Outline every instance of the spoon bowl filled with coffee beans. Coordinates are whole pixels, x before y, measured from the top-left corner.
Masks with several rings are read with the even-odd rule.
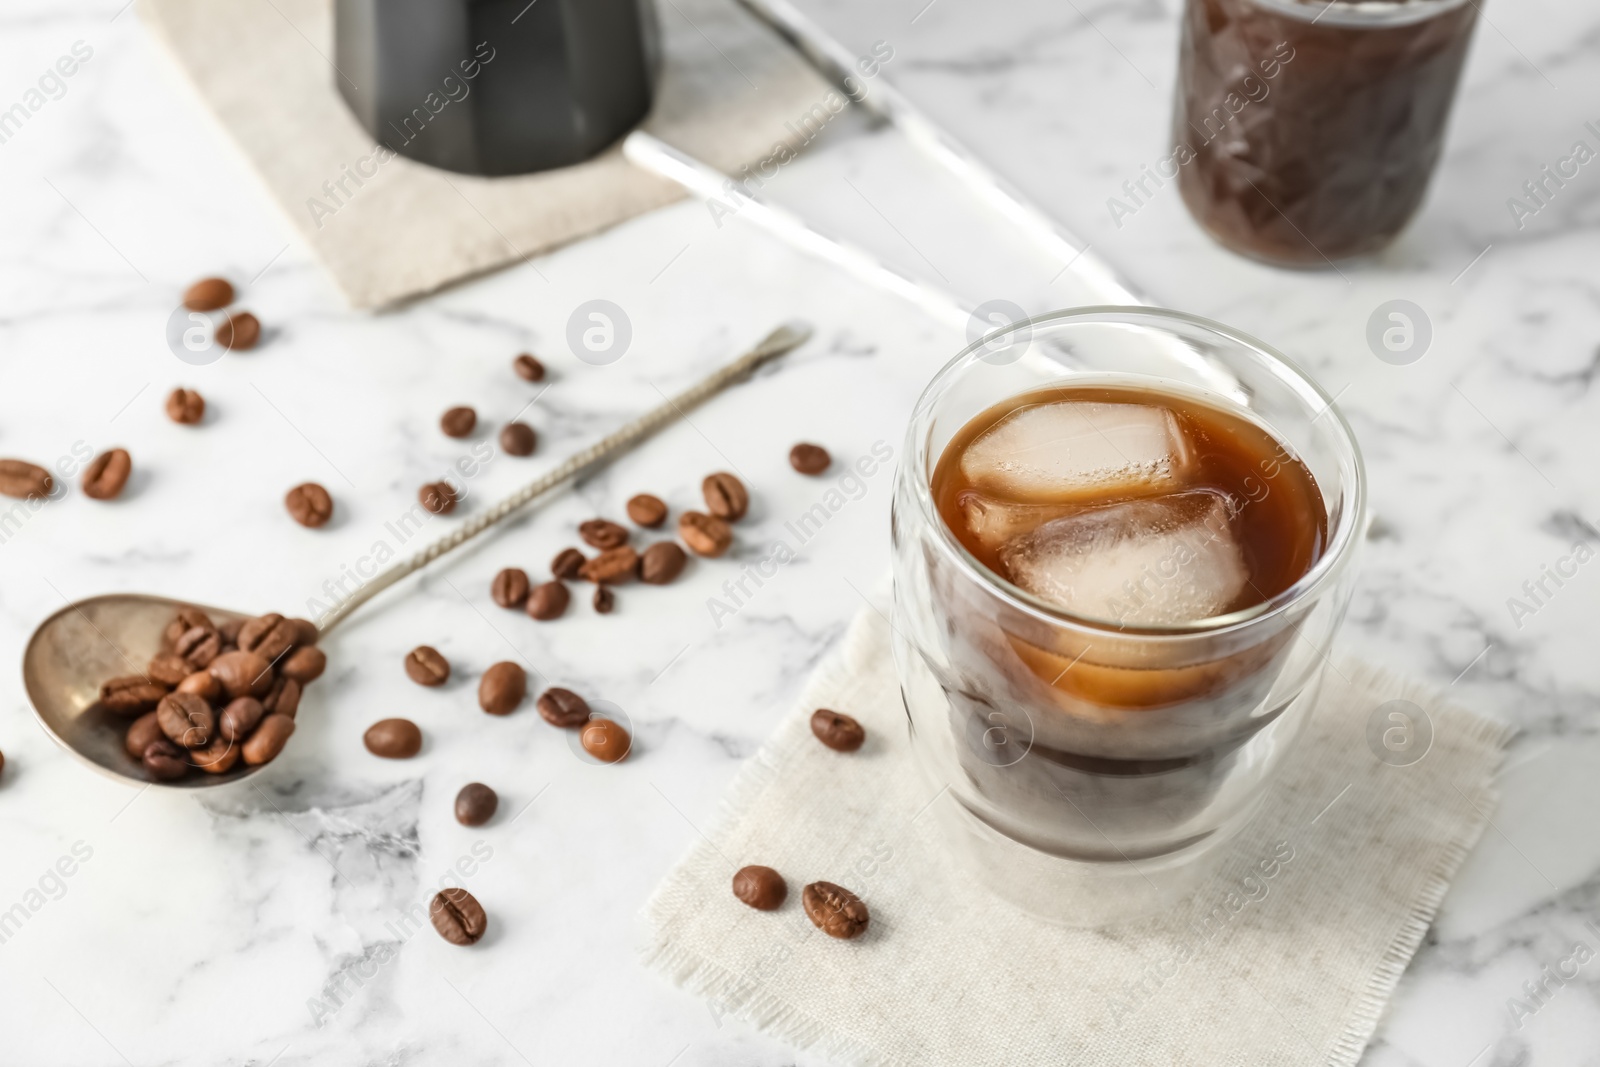
[[[788,323],[705,379],[587,448],[409,558],[397,562],[316,623],[275,614],[256,615],[132,592],[99,596],[69,604],[42,622],[28,642],[23,661],[24,684],[36,715],[46,732],[82,763],[105,775],[136,783],[192,790],[227,785],[248,777],[278,756],[293,735],[303,690],[325,671],[326,657],[318,642],[363,603],[542,497],[590,471],[683,416],[685,412],[809,339],[809,327]]]

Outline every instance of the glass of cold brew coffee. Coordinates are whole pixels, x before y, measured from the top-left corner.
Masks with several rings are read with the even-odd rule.
[[[1194,217],[1213,237],[1234,251],[1278,265],[1313,266],[1382,250],[1417,211],[1440,155],[1446,124],[1478,14],[1475,0],[1189,0],[1183,18],[1170,171],[1176,166],[1181,194]]]
[[[1278,352],[1220,324],[1168,310],[1104,307],[1057,313],[1007,326],[964,350],[930,384],[913,413],[895,489],[893,645],[916,756],[947,832],[979,879],[1033,914],[1077,925],[1102,925],[1168,906],[1209,867],[1203,861],[1247,823],[1308,714],[1351,589],[1352,562],[1365,522],[1365,478],[1353,433],[1319,387]]]

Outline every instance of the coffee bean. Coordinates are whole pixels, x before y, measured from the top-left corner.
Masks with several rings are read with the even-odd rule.
[[[124,738],[125,749],[130,757],[135,760],[142,760],[144,751],[153,741],[165,739],[165,734],[159,723],[157,714],[151,710],[133,720],[129,726]]]
[[[520,705],[526,694],[526,675],[522,667],[509,661],[502,661],[491,666],[484,674],[480,682],[478,697],[480,706],[485,712],[495,715],[507,715]]]
[[[641,526],[649,528],[659,527],[664,521],[668,513],[668,508],[664,501],[651,494],[637,494],[626,503],[626,510],[631,520]]]
[[[683,550],[674,542],[657,542],[648,547],[641,556],[640,577],[643,582],[650,584],[664,585],[670,583],[680,575],[686,565],[687,557]]]
[[[191,672],[189,665],[182,657],[173,652],[162,652],[154,656],[147,667],[146,675],[152,681],[171,689],[181,683]]]
[[[302,683],[293,678],[279,677],[267,695],[261,701],[266,712],[270,714],[279,714],[291,719],[295,719],[302,694]]]
[[[805,913],[815,926],[831,937],[842,939],[853,939],[866,931],[870,918],[867,906],[858,896],[843,887],[827,882],[816,882],[803,887],[802,902]]]
[[[206,701],[192,694],[172,693],[163,698],[157,708],[158,722],[163,732],[170,740],[187,748],[203,747],[209,742],[216,728],[216,716]]]
[[[598,585],[593,594],[592,603],[596,612],[602,614],[610,614],[615,608],[615,594],[609,586],[603,585]]]
[[[188,773],[189,765],[186,750],[163,737],[151,742],[142,753],[141,760],[144,770],[154,780],[175,780],[183,777]]]
[[[144,676],[123,676],[110,679],[100,687],[100,704],[108,711],[119,716],[134,717],[153,710],[170,688],[152,681]]]
[[[125,449],[115,448],[102,453],[92,459],[82,477],[82,487],[86,496],[98,500],[111,500],[119,496],[125,487],[131,472],[131,458]]]
[[[500,432],[499,439],[501,449],[509,455],[517,457],[525,457],[533,454],[537,444],[537,435],[533,428],[519,420],[506,425]]]
[[[255,766],[269,762],[279,755],[296,728],[295,720],[281,714],[267,714],[242,746],[242,756],[245,763]]]
[[[475,428],[477,419],[475,410],[469,406],[456,406],[445,411],[440,420],[441,430],[448,436],[454,438],[464,438],[470,435]]]
[[[464,889],[450,887],[439,892],[431,901],[429,911],[433,926],[444,939],[454,945],[467,946],[474,944],[483,937],[487,924],[486,914],[476,899]]]
[[[553,560],[551,566],[552,573],[555,578],[565,580],[571,580],[579,578],[583,567],[587,560],[580,550],[573,548],[565,548]]]
[[[629,532],[619,524],[603,519],[593,519],[581,523],[579,527],[580,537],[592,547],[603,550],[613,549],[626,544],[629,539]]]
[[[814,476],[822,473],[831,465],[831,457],[827,450],[818,445],[801,442],[792,447],[789,457],[790,463],[794,470],[805,475]]]
[[[203,670],[221,651],[221,636],[215,629],[197,626],[191,629],[178,639],[173,648],[173,654],[180,656],[192,672]]]
[[[732,544],[732,532],[726,522],[714,516],[691,511],[680,516],[678,527],[679,536],[690,550],[703,557],[717,557],[723,555]]]
[[[837,751],[852,752],[860,748],[865,738],[864,729],[858,721],[851,717],[828,709],[817,709],[813,714],[810,721],[812,732],[826,746]]]
[[[740,901],[757,910],[770,911],[778,909],[786,899],[787,891],[786,882],[778,872],[767,866],[754,865],[741,868],[732,878],[732,892]]]
[[[222,653],[211,663],[208,670],[222,685],[226,695],[230,698],[245,696],[263,697],[273,686],[273,674],[271,664],[259,655],[250,651],[236,650]]]
[[[11,459],[0,459],[0,494],[19,499],[36,499],[50,496],[54,488],[54,481],[51,475],[43,468],[24,461]]]
[[[205,402],[202,396],[196,391],[184,388],[176,388],[169,395],[166,401],[166,413],[172,421],[185,425],[197,425],[203,421],[205,410]]]
[[[304,483],[293,488],[286,494],[285,505],[290,515],[297,523],[308,528],[320,528],[330,520],[333,509],[332,497],[324,487],[316,483]]]
[[[631,748],[631,739],[628,733],[619,723],[605,719],[592,719],[581,729],[580,742],[586,752],[600,762],[610,764],[620,762],[626,758]]]
[[[261,329],[260,321],[252,314],[246,311],[242,311],[229,314],[223,323],[217,327],[214,338],[215,343],[226,349],[243,351],[253,348],[259,340]]]
[[[188,753],[190,762],[206,773],[221,774],[231,770],[237,763],[241,755],[241,746],[234,741],[217,736],[206,746],[192,750]]]
[[[300,646],[307,646],[316,645],[320,639],[320,631],[315,623],[307,619],[301,618],[292,618],[289,620],[295,631],[295,645]]]
[[[499,607],[510,609],[519,608],[526,602],[530,587],[528,575],[521,568],[506,568],[498,572],[491,584],[491,597]]]
[[[579,573],[586,580],[602,584],[620,584],[633,580],[639,565],[639,554],[630,546],[626,545],[603,552],[585,563]]]
[[[232,701],[224,708],[218,721],[218,729],[221,737],[229,741],[242,742],[256,727],[268,712],[261,702],[251,697],[241,697]]]
[[[543,380],[545,376],[545,369],[541,362],[531,354],[524,353],[517,356],[513,362],[513,368],[518,377],[530,382],[538,382]]]
[[[310,683],[320,677],[325,671],[327,658],[325,653],[313,646],[299,647],[282,661],[279,667],[279,674],[302,685]]]
[[[569,728],[583,725],[590,720],[591,709],[584,699],[573,691],[563,688],[555,687],[548,690],[539,697],[536,706],[539,713],[548,723],[558,727]]]
[[[540,621],[554,620],[564,614],[570,602],[570,594],[565,584],[558,580],[553,580],[532,589],[527,598],[526,611],[529,616]]]
[[[185,308],[195,311],[212,311],[226,307],[234,301],[235,291],[230,282],[219,277],[208,277],[195,282],[184,292],[183,303]]]
[[[407,654],[404,663],[405,672],[411,680],[422,686],[431,687],[441,686],[448,681],[451,670],[448,660],[435,649],[430,646],[419,646]]]
[[[420,751],[422,743],[422,733],[415,723],[405,718],[388,718],[373,724],[364,734],[364,744],[371,753],[380,757],[392,759],[405,759],[413,757]]]
[[[470,783],[459,791],[455,801],[455,817],[460,824],[474,827],[484,825],[492,818],[498,808],[498,797],[493,789],[481,783]]]
[[[243,651],[255,653],[274,665],[293,648],[300,629],[296,624],[275,612],[245,621],[239,632],[237,639],[238,648]]]
[[[163,631],[162,648],[169,651],[183,635],[197,627],[205,629],[217,629],[212,620],[199,608],[185,607],[180,609],[175,617]]]
[[[457,496],[453,487],[446,481],[425,484],[419,491],[419,501],[426,510],[433,514],[444,515],[450,514],[455,510],[457,503]]]
[[[709,512],[718,518],[729,521],[736,521],[747,513],[749,502],[748,492],[742,482],[734,475],[723,471],[706,476],[702,484],[702,492]]]
[[[221,699],[223,692],[221,684],[206,670],[202,669],[188,675],[176,688],[177,692],[193,694],[212,704]]]

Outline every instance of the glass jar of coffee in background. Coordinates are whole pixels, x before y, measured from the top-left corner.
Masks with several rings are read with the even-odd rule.
[[[1440,154],[1446,123],[1477,17],[1477,2],[1467,0],[1187,0],[1182,29],[1173,138],[1181,193],[1192,214],[1213,237],[1234,251],[1279,265],[1315,265],[1380,251],[1404,228],[1419,206]]]

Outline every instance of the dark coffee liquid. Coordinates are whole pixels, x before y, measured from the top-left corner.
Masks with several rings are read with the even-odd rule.
[[[1327,510],[1312,473],[1267,430],[1245,417],[1182,394],[1118,385],[1051,387],[1015,396],[978,414],[946,446],[931,480],[934,501],[947,527],[983,566],[1055,607],[1116,627],[1163,626],[1226,614],[1266,601],[1288,588],[1309,571],[1325,549]]]
[[[1340,24],[1340,2],[1318,19],[1322,4],[1306,4],[1304,15],[1282,14],[1255,0],[1189,0],[1184,17],[1174,134],[1182,162],[1179,187],[1192,214],[1216,239],[1237,251],[1276,263],[1314,265],[1380,250],[1404,227],[1420,204],[1441,149],[1445,126],[1479,8],[1473,1],[1413,21],[1381,26]],[[1403,11],[1412,4],[1385,5]]]

